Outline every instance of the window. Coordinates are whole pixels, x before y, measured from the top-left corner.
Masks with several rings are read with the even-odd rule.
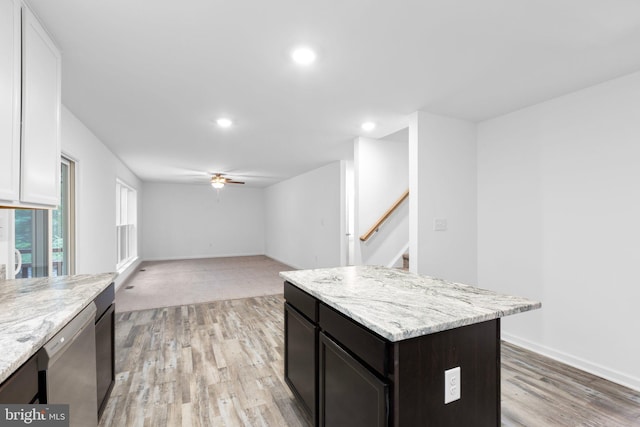
[[[53,211],[43,210],[16,210],[14,216],[15,247],[20,256],[21,266],[16,273],[16,278],[24,278],[69,275],[75,273],[75,163],[67,158],[62,158],[61,163],[60,185],[61,195],[59,208]]]
[[[52,212],[52,267],[55,275],[67,275],[75,273],[75,196],[75,163],[65,158],[62,158],[61,165],[61,202],[59,208]]]
[[[49,275],[49,263],[50,255],[49,234],[50,216],[48,210],[15,210],[15,247],[21,258],[21,266],[16,273],[16,278],[45,277]]]
[[[116,267],[119,272],[123,271],[127,266],[137,258],[137,231],[136,227],[137,213],[137,195],[135,190],[118,179],[116,182],[116,215],[117,265]]]

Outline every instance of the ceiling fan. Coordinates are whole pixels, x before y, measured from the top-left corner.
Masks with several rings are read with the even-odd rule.
[[[225,184],[245,184],[245,182],[239,181],[234,180],[223,176],[223,174],[219,173],[215,173],[211,178],[210,180],[211,184],[214,188],[219,189],[223,188]]]

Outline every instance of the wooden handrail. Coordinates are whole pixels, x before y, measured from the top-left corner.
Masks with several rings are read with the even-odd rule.
[[[376,222],[367,232],[360,236],[360,240],[364,242],[368,240],[379,228],[388,218],[400,205],[404,200],[408,198],[409,194],[409,189],[407,189],[381,217]]]

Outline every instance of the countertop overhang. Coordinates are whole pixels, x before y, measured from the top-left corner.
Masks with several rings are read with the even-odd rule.
[[[34,354],[84,308],[96,298],[117,277],[117,273],[106,273],[102,274],[63,276],[58,277],[8,280],[0,282],[0,384],[6,379]]]
[[[391,342],[399,341],[498,318],[540,308],[542,303],[521,297],[506,295],[472,286],[419,275],[402,270],[375,266],[351,266],[345,267],[281,272],[280,276],[294,285]]]

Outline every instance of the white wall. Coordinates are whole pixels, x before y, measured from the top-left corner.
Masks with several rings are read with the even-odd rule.
[[[478,278],[480,286],[541,300],[543,308],[532,313],[505,318],[503,322],[503,337],[597,374],[640,389],[640,345],[637,308],[640,297],[639,272],[640,258],[640,74],[633,74],[479,124],[478,140]]]
[[[411,115],[409,131],[410,219],[410,270],[422,274],[474,285],[477,281],[477,194],[476,171],[476,125],[469,122],[419,111]],[[447,220],[447,231],[433,231],[435,218]]]
[[[406,200],[367,242],[361,242],[359,236],[367,232],[376,222],[409,187],[409,169],[408,141],[391,141],[380,139],[359,138],[354,142],[355,232],[355,260],[357,264],[378,265],[390,265],[409,243],[409,204]]]
[[[346,250],[345,227],[345,204],[344,185],[346,162],[338,161],[266,188],[265,193],[266,255],[296,268],[336,267],[342,264]]]
[[[76,162],[76,180],[77,184],[76,217],[76,274],[110,272],[116,270],[116,202],[115,193],[116,177],[138,191],[138,206],[140,206],[140,196],[141,182],[73,113],[63,106],[61,118],[62,128],[61,134],[62,152]],[[138,264],[134,263],[130,268],[119,276],[116,285],[120,285]],[[138,209],[138,224],[140,224],[140,209]]]
[[[195,258],[251,255],[264,254],[264,202],[262,189],[230,185],[226,186],[217,193],[210,185],[157,183],[145,182],[143,186],[142,211],[143,230],[142,243],[146,260],[184,259]]]

